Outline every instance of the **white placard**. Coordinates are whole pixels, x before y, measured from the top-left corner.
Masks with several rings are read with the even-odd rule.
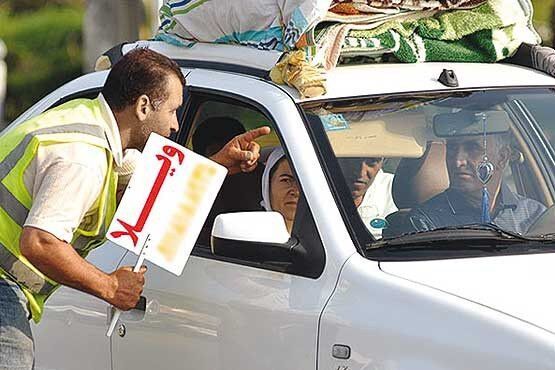
[[[145,259],[177,275],[181,275],[191,251],[228,171],[224,167],[177,144],[157,134],[151,134],[107,233],[107,239],[137,254],[145,247],[143,252]]]

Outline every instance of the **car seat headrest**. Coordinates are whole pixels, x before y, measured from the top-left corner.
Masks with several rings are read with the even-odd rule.
[[[399,209],[413,208],[445,190],[449,187],[449,179],[445,160],[446,152],[445,144],[442,142],[429,142],[423,156],[419,158],[403,158],[400,162],[395,173],[392,188],[392,193],[394,201]]]

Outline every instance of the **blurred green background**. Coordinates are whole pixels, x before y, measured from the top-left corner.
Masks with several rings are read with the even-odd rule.
[[[81,53],[82,41],[81,33],[84,5],[82,1],[75,0],[57,1],[35,1],[16,0],[0,2],[0,37],[6,45],[8,52],[6,59],[8,68],[7,89],[7,95],[5,109],[6,120],[10,121],[48,92],[58,86],[80,74],[82,69]]]
[[[156,26],[156,9],[161,2],[153,0],[22,0],[0,0],[0,38],[5,42],[8,52],[6,59],[8,69],[7,86],[7,94],[4,112],[4,122],[9,122],[49,92],[91,68],[91,59],[118,42],[150,37]],[[555,0],[533,0],[534,8],[534,25],[542,37],[545,45],[552,45],[553,25],[551,21],[553,7]],[[95,32],[98,42],[90,41],[88,48],[85,36]],[[94,27],[100,28],[95,31],[83,32]],[[114,23],[119,23],[119,29],[113,30]],[[137,13],[129,10],[143,8]],[[102,5],[107,15],[101,14]],[[102,21],[106,24],[93,24]],[[0,116],[0,129],[3,120]],[[115,38],[109,39],[115,34]]]
[[[95,59],[100,53],[121,42],[150,37],[157,25],[156,9],[161,1],[150,0],[0,0],[0,41],[4,41],[7,51],[5,61],[7,65],[7,93],[3,114],[3,118],[0,110],[0,129],[51,91],[80,75],[91,70]],[[2,93],[0,86],[0,98]]]

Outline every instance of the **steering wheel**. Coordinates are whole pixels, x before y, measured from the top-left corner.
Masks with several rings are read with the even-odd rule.
[[[546,234],[554,233],[555,231],[554,227],[555,223],[555,205],[547,209],[534,223],[529,229],[526,234],[529,236],[536,236]]]

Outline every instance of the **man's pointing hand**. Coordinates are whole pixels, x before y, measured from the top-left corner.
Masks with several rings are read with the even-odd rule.
[[[209,158],[226,167],[231,175],[241,172],[248,172],[252,171],[256,168],[260,154],[260,145],[254,141],[261,136],[268,135],[271,131],[269,127],[265,126],[259,128],[253,129],[235,137],[230,141],[218,152]]]

